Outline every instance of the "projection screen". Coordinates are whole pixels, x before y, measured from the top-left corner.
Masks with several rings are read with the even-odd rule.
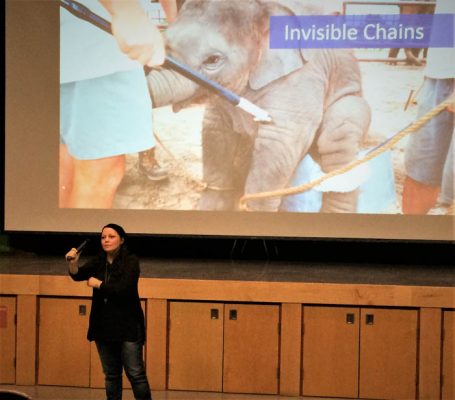
[[[322,10],[311,8],[311,1],[280,0],[269,2],[250,0],[211,1],[212,5],[199,14],[192,0],[187,0],[176,21],[168,27],[158,2],[143,1],[148,15],[175,43],[176,50],[172,55],[237,96],[254,104],[271,117],[269,122],[257,122],[249,112],[234,106],[218,94],[210,94],[208,89],[193,89],[202,96],[174,106],[157,104],[152,111],[156,159],[169,173],[168,180],[152,181],[138,171],[139,149],[124,156],[125,172],[111,205],[103,207],[61,202],[61,163],[63,140],[61,136],[60,83],[60,20],[62,11],[59,0],[6,0],[5,231],[96,232],[107,222],[120,223],[128,232],[141,234],[202,235],[257,237],[369,238],[411,240],[454,240],[453,208],[439,196],[428,210],[412,215],[404,213],[402,204],[407,178],[406,155],[413,131],[386,147],[397,135],[420,118],[420,109],[425,100],[424,80],[432,49],[446,52],[445,60],[454,65],[454,10],[435,16],[433,2],[414,12],[424,19],[400,19],[400,7],[393,2],[376,5],[359,2],[326,1]],[[453,115],[444,110],[452,127],[444,146],[447,154],[435,156],[437,164],[452,174],[452,203],[453,191]],[[254,198],[239,202],[242,195],[277,191],[316,182],[293,197],[280,192],[264,199]],[[442,34],[430,41],[432,22]],[[73,36],[74,43],[88,38],[86,34]],[[327,173],[334,171],[338,179],[326,180]],[[416,169],[432,169],[428,164],[419,164]],[[452,0],[437,0],[453,8]],[[414,2],[401,2],[403,6],[415,6]],[[356,169],[348,169],[364,157]],[[430,187],[441,186],[441,178]],[[414,193],[414,201],[425,197]],[[182,38],[185,23],[190,27]],[[415,59],[407,58],[412,49]],[[225,14],[217,15],[216,7]]]

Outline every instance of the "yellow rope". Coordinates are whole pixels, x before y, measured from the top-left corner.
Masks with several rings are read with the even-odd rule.
[[[343,174],[368,161],[386,151],[390,149],[405,136],[418,130],[430,120],[455,102],[455,96],[451,96],[450,98],[442,102],[426,114],[393,137],[382,146],[379,147],[366,155],[364,158],[355,160],[345,166],[330,172],[310,182],[299,186],[273,191],[264,192],[253,194],[243,196],[239,201],[239,210],[248,211],[247,204],[248,200],[266,199],[264,198],[287,196],[304,192],[335,176]]]

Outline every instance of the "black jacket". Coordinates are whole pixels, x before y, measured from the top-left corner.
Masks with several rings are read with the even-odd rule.
[[[87,338],[91,341],[95,340],[108,341],[136,341],[145,339],[144,317],[138,293],[138,281],[140,273],[138,257],[128,253],[127,249],[122,246],[119,253],[115,258],[112,265],[108,265],[105,254],[95,257],[80,267],[76,274],[70,274],[73,280],[78,281],[88,280],[91,276],[103,281],[99,289],[93,288],[92,303]]]

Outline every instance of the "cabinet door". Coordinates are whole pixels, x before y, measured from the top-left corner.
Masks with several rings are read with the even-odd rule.
[[[417,324],[418,314],[417,310],[383,309],[366,309],[361,310],[360,370],[359,391],[359,397],[363,398],[384,399],[414,399],[416,395],[417,349]]]
[[[7,384],[15,384],[15,374],[16,376],[15,365],[16,333],[15,321],[16,309],[16,297],[0,297],[0,383]]]
[[[442,373],[443,377],[442,384],[442,400],[451,400],[455,398],[455,311],[444,311],[443,316],[443,330],[444,334],[443,341]]]
[[[317,307],[310,306],[304,307],[303,316],[303,396],[346,397],[354,398],[358,396],[359,324],[359,318],[360,312],[358,308],[330,307]]]
[[[168,389],[207,391],[222,391],[222,367],[223,345],[223,304],[216,303],[170,302],[169,307],[169,350]]]
[[[276,394],[278,390],[279,332],[279,306],[271,305],[258,305],[231,304],[225,305],[224,346],[223,392]]]
[[[39,385],[56,385],[89,387],[90,356],[90,345],[87,339],[88,318],[90,307],[90,300],[84,299],[41,298],[39,302],[39,316],[40,320],[39,331],[39,358],[38,381]]]

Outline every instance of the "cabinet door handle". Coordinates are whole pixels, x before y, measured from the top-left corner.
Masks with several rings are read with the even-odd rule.
[[[86,305],[79,305],[79,316],[85,316],[86,314]]]
[[[229,311],[229,319],[232,320],[237,320],[237,310],[232,309],[232,310]]]
[[[372,314],[366,314],[366,316],[365,321],[367,325],[374,325],[374,315]]]
[[[211,308],[210,315],[212,320],[218,320],[219,318],[219,310],[215,308],[213,308],[212,310]]]
[[[349,324],[354,324],[355,322],[355,315],[352,313],[347,313],[346,316],[346,323]]]

